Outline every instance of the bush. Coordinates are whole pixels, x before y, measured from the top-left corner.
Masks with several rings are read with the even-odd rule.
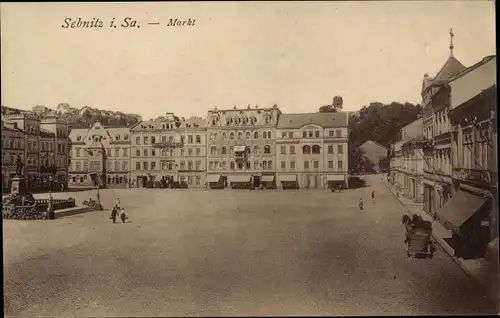
[[[24,220],[40,220],[44,219],[44,216],[42,212],[39,212],[35,206],[21,206],[15,207],[11,205],[10,208],[6,209],[4,208],[3,219]]]

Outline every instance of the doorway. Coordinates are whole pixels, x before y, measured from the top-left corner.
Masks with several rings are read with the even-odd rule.
[[[260,187],[260,180],[261,180],[260,176],[254,176],[253,179],[254,187],[256,188]]]

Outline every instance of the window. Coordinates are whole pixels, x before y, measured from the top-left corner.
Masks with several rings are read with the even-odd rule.
[[[119,148],[118,148],[116,149],[115,150],[115,157],[119,157]]]
[[[145,157],[149,156],[148,155],[148,149],[144,149],[143,152]]]
[[[273,165],[272,166],[272,161],[268,161],[268,169],[272,169]]]
[[[312,138],[313,136],[313,131],[309,131],[308,134],[309,138]]]
[[[227,149],[226,146],[222,146],[221,150],[221,154],[226,154],[227,153]]]
[[[151,141],[152,144],[155,144],[156,140],[156,137],[154,136],[152,136]]]
[[[259,165],[258,161],[254,161],[254,170],[257,170],[259,166]]]
[[[234,147],[232,146],[230,146],[230,153],[233,154],[234,152]]]
[[[136,149],[136,156],[139,157],[140,157],[140,149]]]
[[[114,170],[117,171],[119,170],[119,163],[120,162],[116,161],[114,163]]]
[[[343,170],[343,162],[344,161],[340,160],[338,162],[338,170],[341,171]]]
[[[80,157],[80,151],[81,149],[80,148],[76,148],[76,157]]]
[[[152,156],[155,157],[156,155],[156,150],[155,149],[151,149],[152,151]]]
[[[188,176],[188,184],[191,185],[192,183],[192,179],[193,177],[192,176]]]
[[[238,132],[238,136],[237,134],[238,138],[238,139],[242,139],[243,135],[243,133],[242,132]]]
[[[263,139],[266,139],[267,135],[267,132],[264,132],[262,133]]]
[[[288,138],[293,138],[293,134],[295,134],[293,132],[289,132],[288,134]]]
[[[148,170],[148,162],[143,162],[143,170]]]
[[[125,140],[128,140],[129,138],[128,134],[125,134],[124,137]]]
[[[290,154],[295,154],[295,146],[290,146]]]
[[[201,148],[196,148],[196,155],[199,156],[201,152]]]
[[[246,163],[246,168],[249,169],[251,168],[251,164],[248,160]]]
[[[188,137],[188,143],[191,144],[193,143],[193,137],[194,136],[190,135]]]
[[[304,169],[309,169],[309,162],[308,161],[304,161]]]
[[[293,169],[291,170],[295,169],[295,161],[290,161],[290,169]]]
[[[235,166],[234,162],[230,162],[230,169],[233,170],[235,169]]]
[[[184,156],[185,152],[185,149],[182,148],[180,151],[180,155],[183,156]]]
[[[188,170],[192,170],[193,166],[193,162],[192,161],[188,161]]]
[[[286,154],[286,146],[281,146],[281,152],[280,150],[281,154]]]
[[[181,136],[181,143],[184,144],[185,138],[185,136]],[[169,140],[171,140],[172,142],[173,138],[172,135],[171,137],[170,135]]]
[[[333,169],[333,161],[328,161],[328,167],[329,169]]]
[[[339,154],[343,154],[343,145],[341,144],[339,145],[337,145],[337,153]]]
[[[217,153],[217,147],[216,146],[212,146],[211,149],[211,155],[216,155]]]
[[[314,161],[314,169],[318,169],[319,167],[319,161]]]
[[[339,129],[338,129],[334,132],[336,133],[336,137],[338,138],[342,137],[342,131]]]
[[[258,139],[258,132],[254,132],[254,139]]]
[[[197,144],[201,143],[201,136],[200,135],[196,135],[196,142]]]
[[[268,131],[267,134],[267,138],[269,139],[273,138],[271,136],[271,131]]]
[[[245,139],[250,139],[251,137],[251,136],[250,132],[246,132],[245,135]]]
[[[234,139],[234,132],[230,132],[229,138],[232,139]]]
[[[320,152],[320,146],[316,145],[313,145],[312,148],[312,153],[315,154],[319,154]]]
[[[328,152],[329,154],[333,154],[333,145],[328,145]]]
[[[282,138],[286,138],[287,134],[286,132],[282,132]]]
[[[263,169],[267,169],[267,161],[263,161],[262,163],[262,167]]]
[[[318,132],[320,131],[315,131],[315,137],[318,138],[319,138],[320,133]]]
[[[192,156],[193,150],[192,148],[188,148],[188,155],[191,156]]]
[[[128,156],[128,148],[123,148],[122,151],[123,158],[124,157]]]
[[[195,163],[195,168],[196,170],[200,170],[201,161],[197,160]]]
[[[285,161],[281,161],[281,167],[282,169],[286,169],[286,162]]]
[[[258,146],[254,146],[254,150],[253,153],[255,154],[259,154],[259,147]]]
[[[227,135],[226,132],[223,132],[222,134],[222,138],[223,140],[227,139]]]
[[[195,178],[196,182],[196,185],[200,185],[201,181],[201,180],[200,176],[196,176]]]
[[[181,161],[180,164],[180,169],[183,170],[185,169],[185,161]]]
[[[126,171],[127,169],[128,171],[128,163],[125,161],[123,161],[122,164],[122,170]]]
[[[307,132],[305,131],[303,131],[303,138],[307,138]]]
[[[334,137],[334,132],[335,131],[331,130],[329,132],[329,137]]]
[[[264,148],[264,153],[266,154],[270,154],[271,152],[271,147],[266,145]]]
[[[146,145],[148,144],[148,136],[144,136],[143,138],[145,146]]]
[[[166,140],[166,136],[161,136],[161,139],[162,143],[166,143],[167,139]]]
[[[304,147],[303,145],[303,154],[310,154],[311,152],[311,147],[309,145],[305,145]]]

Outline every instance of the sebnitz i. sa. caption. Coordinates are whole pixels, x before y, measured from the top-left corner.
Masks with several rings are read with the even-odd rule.
[[[107,28],[105,27],[114,28],[140,28],[143,24],[152,25],[161,25],[169,27],[194,27],[196,22],[194,18],[183,19],[175,18],[170,18],[165,21],[149,21],[146,23],[139,22],[139,21],[130,17],[126,17],[121,20],[113,18],[108,22],[103,21],[100,18],[84,19],[80,17],[76,18],[71,18],[67,17],[69,18],[65,18],[61,26],[63,28]]]

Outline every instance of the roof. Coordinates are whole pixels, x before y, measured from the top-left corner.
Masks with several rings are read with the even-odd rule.
[[[440,82],[441,81],[446,81],[448,80],[455,75],[467,68],[453,56],[450,56],[446,62],[438,73],[435,77],[433,83],[436,84]]]
[[[55,137],[55,133],[52,132],[48,130],[41,128],[40,129],[40,136],[43,137]]]
[[[368,144],[372,144],[384,149],[387,150],[388,148],[374,141],[369,140],[367,141],[360,146],[358,148],[362,147]]]
[[[348,127],[348,112],[329,112],[327,113],[310,113],[288,114],[282,114],[279,119],[277,129],[298,129],[306,125],[312,124],[320,126],[324,128],[329,128]]]
[[[497,55],[492,55],[484,58],[480,61],[471,66],[466,68],[460,72],[456,74],[450,78],[450,81],[452,81],[458,78],[463,76],[468,73],[484,64],[497,57],[495,56]]]

